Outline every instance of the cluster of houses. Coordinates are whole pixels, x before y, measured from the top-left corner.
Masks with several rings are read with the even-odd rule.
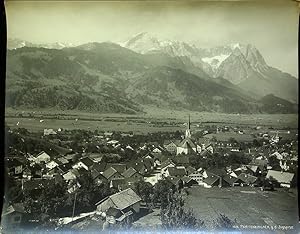
[[[105,214],[107,222],[111,224],[123,220],[132,214],[139,212],[141,199],[132,189],[135,182],[140,181],[149,182],[153,185],[160,180],[167,180],[178,188],[194,186],[202,186],[206,188],[236,186],[261,186],[261,179],[276,180],[281,187],[290,187],[295,177],[294,173],[287,172],[292,165],[297,163],[298,158],[296,154],[287,153],[281,150],[265,153],[259,154],[247,165],[236,164],[225,168],[213,169],[195,168],[191,166],[188,155],[198,155],[202,158],[207,158],[221,147],[233,152],[238,152],[240,148],[230,143],[213,143],[209,141],[205,141],[200,144],[194,141],[191,136],[189,120],[183,140],[174,140],[166,141],[161,145],[144,145],[136,149],[130,146],[126,146],[126,150],[140,150],[146,153],[138,159],[119,163],[107,163],[104,159],[103,155],[99,153],[81,154],[70,152],[60,155],[53,155],[48,152],[43,151],[34,156],[28,155],[25,163],[16,158],[6,158],[6,168],[8,174],[22,181],[22,190],[37,194],[52,183],[60,183],[65,180],[67,187],[67,191],[72,195],[81,185],[77,179],[88,172],[96,184],[109,183],[110,188],[114,188],[119,192],[96,203],[98,212]],[[112,138],[112,134],[105,133],[106,144],[116,148],[121,147],[120,142]],[[280,170],[271,168],[268,159],[271,155],[280,161]],[[3,215],[18,214],[21,209],[20,203],[9,208]],[[44,135],[55,135],[51,128],[44,131]],[[271,142],[277,142],[279,136],[275,136]]]

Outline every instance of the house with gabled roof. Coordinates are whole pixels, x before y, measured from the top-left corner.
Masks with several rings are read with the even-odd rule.
[[[6,158],[5,162],[6,162],[5,166],[8,171],[8,174],[11,175],[15,176],[20,175],[22,174],[23,170],[23,163],[19,160],[15,158]]]
[[[255,183],[257,179],[257,177],[244,173],[242,173],[237,177],[237,181],[236,179],[235,184],[237,184],[241,186],[253,186]]]
[[[210,188],[214,186],[220,186],[220,181],[221,177],[218,176],[213,174],[207,173],[207,178],[206,176],[203,180],[203,183],[204,187],[209,188]]]
[[[95,169],[91,169],[91,174],[92,178],[98,185],[103,183],[107,181],[107,178],[100,173],[102,172],[100,172]]]
[[[63,157],[59,157],[59,159],[58,157],[56,162],[60,165],[63,165],[68,163],[70,162],[66,159],[68,158]]]
[[[132,161],[127,163],[127,168],[133,167],[131,168],[133,168],[142,175],[144,175],[148,173],[148,170],[144,162],[142,161],[145,159],[140,159],[142,160]]]
[[[47,163],[46,164],[46,168],[49,170],[51,170],[60,165],[55,161],[57,160],[52,160]]]
[[[191,166],[187,166],[186,169],[187,175],[189,175],[197,171],[196,168],[195,168]]]
[[[170,141],[165,141],[163,144],[163,146],[168,152],[172,154],[176,154],[177,151],[177,147],[180,142],[181,141],[175,140],[168,140]]]
[[[163,175],[165,174],[167,169],[170,167],[174,167],[177,165],[172,161],[174,160],[172,160],[168,158],[168,159],[163,162],[162,161],[161,168],[161,174]]]
[[[15,228],[21,224],[26,213],[24,207],[25,206],[21,203],[15,203],[10,205],[4,209],[3,210],[1,217],[1,226],[6,228],[10,228],[14,227]]]
[[[41,178],[43,175],[44,170],[45,172],[44,168],[45,170],[45,166],[41,164],[34,164],[34,165],[30,167],[31,172],[32,176],[33,177],[37,178]]]
[[[204,178],[202,184],[203,182],[204,187],[209,188],[214,187],[212,186],[225,187],[230,186],[230,185],[224,178],[226,174],[218,175],[209,172],[205,172],[206,176],[202,178]]]
[[[67,172],[63,174],[63,178],[67,183],[71,181],[73,181],[77,179],[76,173],[73,172],[77,169],[71,169],[73,170],[68,170]]]
[[[57,132],[52,129],[44,129],[44,136],[53,135],[57,135]]]
[[[65,174],[66,173],[70,170],[72,169],[72,163],[68,163],[66,164],[60,165],[56,167],[57,172],[61,174]]]
[[[70,162],[73,162],[73,159],[77,157],[77,154],[73,153],[72,154],[68,154],[64,155],[64,158]]]
[[[201,184],[201,183],[203,179],[203,173],[199,171],[196,171],[192,173],[187,176],[194,180],[199,184]]]
[[[44,151],[41,152],[36,156],[34,160],[36,164],[37,163],[42,163],[42,162],[46,163],[50,161],[51,159],[50,155],[48,154]]]
[[[142,156],[142,158],[148,158],[154,160],[155,157],[154,154],[150,152],[151,153],[148,153]]]
[[[170,182],[172,184],[173,184],[174,187],[172,188],[177,188],[175,189],[180,190],[183,188],[183,182],[181,178],[177,177],[172,177],[170,176],[165,179]]]
[[[188,176],[184,176],[180,179],[183,181],[183,186],[186,187],[190,187],[194,185],[198,185],[198,182],[190,177]]]
[[[208,151],[211,155],[212,154],[214,153],[214,149],[212,144],[210,142],[209,144],[202,146],[202,150]]]
[[[160,154],[164,152],[164,149],[160,146],[155,147],[152,151],[154,153],[159,153]]]
[[[181,178],[182,177],[186,175],[187,175],[187,173],[184,167],[168,167],[164,175],[164,176],[169,177]]]
[[[140,180],[144,178],[143,177],[137,170],[132,167],[129,168],[125,171],[122,173],[122,175],[124,178],[128,178],[136,180]]]
[[[186,167],[190,165],[189,157],[185,155],[176,155],[175,157],[174,155],[173,161],[177,164],[175,165],[182,166],[186,166]]]
[[[154,163],[153,159],[149,158],[145,158],[140,161],[145,165],[145,166],[147,170],[147,173],[151,173],[154,169]]]
[[[89,171],[82,167],[74,169],[73,168],[73,172],[76,176],[78,178],[84,175],[86,175],[90,172]]]
[[[93,159],[92,161],[89,157],[85,157],[81,159],[71,167],[75,168],[74,169],[83,167],[86,170],[90,170],[91,166],[92,167],[94,163]]]
[[[225,176],[227,173],[226,169],[224,168],[215,168],[207,170],[207,173],[213,174],[217,175],[221,177]]]
[[[115,194],[109,196],[101,200],[95,204],[97,207],[97,211],[106,213],[110,208],[114,208],[118,210],[122,213],[127,213],[125,212],[131,211],[135,213],[139,213],[140,211],[141,203],[142,199],[135,193],[133,189],[129,188],[127,189],[119,192]]]
[[[107,163],[106,166],[105,170],[106,169],[107,169],[111,167],[113,168],[121,174],[127,169],[127,165],[123,163]]]
[[[125,177],[121,175],[115,168],[111,167],[107,169],[103,172],[102,176],[103,175],[107,180],[111,181],[109,180],[116,179],[120,179]]]
[[[210,151],[206,150],[202,150],[200,154],[201,157],[206,158],[210,156],[211,156],[211,155]]]
[[[235,182],[238,180],[237,177],[230,175],[232,174],[228,174],[224,176],[223,175],[223,180],[226,181],[229,186],[235,186],[239,184]]]
[[[256,165],[246,165],[246,167],[254,174],[252,175],[257,175],[259,171],[259,167]]]
[[[295,175],[294,174],[294,173],[285,172],[273,170],[268,170],[268,172],[266,176],[266,178],[270,179],[272,178],[276,180],[280,185],[281,187],[285,187],[290,188]]]
[[[97,162],[93,163],[93,164],[90,168],[90,170],[97,170],[99,172],[103,172],[104,171],[104,167],[106,167],[102,164],[104,163],[95,163]]]
[[[249,165],[253,165],[258,166],[258,169],[257,173],[261,174],[267,170],[268,162],[268,160],[263,158],[260,159],[258,158],[254,159],[249,163]]]

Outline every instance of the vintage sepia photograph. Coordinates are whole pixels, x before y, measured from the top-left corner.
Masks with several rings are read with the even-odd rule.
[[[4,193],[0,233],[43,233],[48,232],[69,233],[135,233],[196,232],[299,233],[298,198],[298,40],[299,6],[296,1],[207,1],[22,1],[6,0],[5,5],[7,28],[5,115]]]

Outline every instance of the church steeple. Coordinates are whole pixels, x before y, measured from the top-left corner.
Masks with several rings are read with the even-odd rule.
[[[187,126],[187,128],[185,134],[185,138],[191,138],[190,123],[190,114],[189,116]]]

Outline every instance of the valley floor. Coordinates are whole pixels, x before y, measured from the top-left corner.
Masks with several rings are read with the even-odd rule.
[[[104,114],[77,112],[67,111],[68,112],[49,110],[19,110],[7,109],[6,114],[5,121],[8,126],[12,128],[25,128],[31,131],[41,131],[46,128],[51,128],[55,129],[62,128],[71,130],[76,129],[109,131],[113,131],[141,133],[141,134],[155,132],[164,132],[181,130],[186,127],[184,125],[189,114],[190,114],[192,122],[195,126],[195,130],[202,125],[213,125],[218,124],[218,126],[226,125],[245,126],[258,126],[288,128],[298,128],[298,114],[247,114],[231,114],[217,113],[195,112],[164,110],[151,108],[145,114],[131,115],[111,113],[113,114]]]

